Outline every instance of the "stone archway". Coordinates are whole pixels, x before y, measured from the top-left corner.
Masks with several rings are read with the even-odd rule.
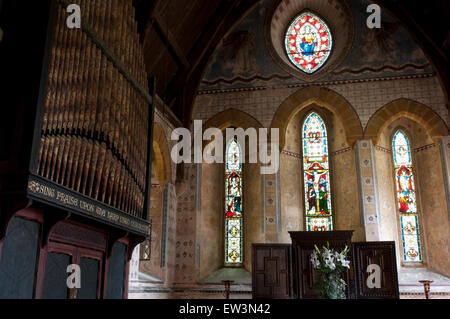
[[[446,124],[439,115],[435,113],[432,109],[425,105],[415,101],[403,98],[401,98],[385,105],[372,115],[367,124],[364,133],[365,138],[372,139],[374,145],[377,145],[380,135],[387,126],[398,118],[403,117],[409,118],[421,124],[427,131],[435,143],[438,143],[441,137],[448,135],[449,130]]]
[[[231,108],[217,114],[207,121],[203,127],[204,130],[213,127],[217,128],[221,130],[232,126],[236,127],[240,127],[244,129],[251,128],[251,127],[257,129],[263,127],[261,123],[252,116],[242,111],[235,109]]]
[[[355,110],[347,100],[337,93],[330,89],[316,86],[311,86],[299,90],[286,99],[279,107],[274,116],[271,125],[272,128],[279,128],[280,132],[280,150],[284,149],[287,127],[291,119],[299,112],[312,104],[315,104],[326,108],[335,114],[339,119],[343,123],[347,141],[350,146],[353,146],[355,142],[363,137],[363,129],[359,118]]]
[[[157,167],[158,180],[162,183],[166,183],[171,181],[172,174],[171,161],[170,153],[167,139],[163,130],[159,123],[155,123],[153,133],[153,150]]]
[[[139,271],[144,274],[160,280],[163,282],[166,281],[167,272],[162,262],[163,256],[167,255],[167,249],[163,249],[164,242],[164,213],[165,207],[164,194],[166,185],[171,182],[172,171],[171,161],[168,144],[164,131],[159,123],[155,123],[153,132],[152,175],[150,199],[150,217],[152,220],[152,229],[150,247],[151,247],[150,260],[142,260],[139,264]],[[144,256],[142,249],[146,249],[146,247],[141,245],[141,256]]]
[[[226,276],[230,276],[229,269],[222,269],[224,262],[224,223],[223,219],[224,213],[224,164],[215,163],[211,164],[203,163],[201,177],[201,195],[202,199],[201,214],[206,217],[198,221],[197,226],[199,235],[198,240],[200,248],[200,268],[199,279],[204,280],[217,280],[216,275],[220,274]],[[244,233],[244,259],[243,266],[247,271],[251,271],[251,244],[255,242],[261,242],[260,232],[262,228],[261,219],[261,184],[260,163],[244,163],[243,198]],[[229,127],[240,128],[246,130],[250,128],[258,129],[263,127],[261,123],[245,112],[235,109],[228,109],[215,115],[203,125],[203,131],[209,128],[217,128],[222,131]],[[245,273],[243,269],[238,268],[240,274]]]

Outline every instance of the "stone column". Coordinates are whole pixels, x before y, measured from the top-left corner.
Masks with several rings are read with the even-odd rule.
[[[130,261],[129,272],[129,286],[131,286],[132,282],[138,280],[139,269],[140,251],[140,244],[138,244],[134,249],[132,255],[132,257]]]
[[[381,237],[380,217],[377,184],[377,180],[375,162],[374,147],[371,139],[357,141],[355,146],[356,158],[357,175],[359,194],[359,200],[361,216],[361,225],[364,225],[366,241],[379,241]]]
[[[262,203],[264,212],[264,230],[265,240],[267,243],[276,242],[277,240],[277,230],[278,226],[277,209],[277,174],[265,174],[267,175],[262,175],[264,184],[263,187],[263,198],[264,202]]]
[[[174,256],[175,254],[173,282],[172,286],[183,287],[193,285],[197,279],[196,251],[197,217],[196,197],[197,181],[197,175],[198,171],[197,164],[184,164],[184,171],[185,181],[182,183],[177,182],[176,201],[176,216],[174,220],[177,224],[172,231],[172,234],[176,228]],[[185,186],[181,184],[187,184]]]
[[[262,194],[263,228],[262,230],[265,238],[265,242],[270,243],[278,242],[279,233],[281,232],[281,217],[280,174],[280,170],[279,167],[275,174],[261,174],[262,178]],[[267,149],[268,153],[271,153],[271,145],[267,145]]]

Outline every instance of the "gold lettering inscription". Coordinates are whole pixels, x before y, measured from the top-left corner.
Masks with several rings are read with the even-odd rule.
[[[149,226],[138,223],[135,221],[131,221],[131,227],[134,227],[132,228],[137,229],[143,231],[147,233],[149,233],[150,229]]]
[[[96,207],[96,214],[100,216],[105,217],[106,215],[106,210],[103,209],[99,207]]]
[[[116,214],[109,211],[107,211],[107,218],[116,222],[118,222],[119,218],[119,215]]]
[[[54,198],[55,196],[55,191],[54,189],[38,183],[34,181],[29,181],[28,186],[28,188],[32,193],[41,194],[48,197]]]
[[[130,225],[130,220],[128,218],[121,216],[120,217],[120,222],[125,225]]]
[[[57,195],[56,199],[61,202],[72,206],[78,206],[78,199],[77,199],[74,197],[61,192],[57,191]]]
[[[118,223],[149,234],[150,228],[148,225],[139,223],[126,217],[127,216],[121,216],[115,213],[106,210],[101,207],[95,205],[82,200],[77,199],[77,198],[47,186],[35,181],[28,181],[28,189],[31,193],[38,194],[42,195],[46,197],[52,198],[61,203],[72,206],[81,208],[79,209],[92,213],[94,213],[102,218],[106,218],[116,223]]]
[[[95,206],[91,204],[84,201],[81,201],[80,199],[80,208],[82,209],[90,212],[93,213],[95,209],[94,208]]]

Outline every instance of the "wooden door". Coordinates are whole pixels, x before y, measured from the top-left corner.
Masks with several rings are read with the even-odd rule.
[[[253,265],[252,274],[253,298],[282,298],[284,299],[291,298],[291,273],[290,269],[291,259],[291,245],[287,244],[252,244],[252,257]]]
[[[47,299],[99,299],[101,291],[102,283],[103,252],[97,251],[65,244],[51,242],[48,245],[45,258],[45,267],[42,294],[42,298]],[[79,266],[80,280],[80,288],[68,288],[67,281],[71,273],[67,272],[68,266],[73,264]]]
[[[49,235],[48,243],[45,248],[41,249],[39,260],[39,268],[36,287],[36,297],[46,299],[98,299],[103,298],[102,288],[104,284],[106,242],[106,236],[104,232],[85,226],[75,222],[64,221],[56,224],[52,229]],[[68,265],[74,265],[79,266],[80,279],[81,287],[77,288],[68,288],[67,282],[68,278],[71,274],[68,271]]]

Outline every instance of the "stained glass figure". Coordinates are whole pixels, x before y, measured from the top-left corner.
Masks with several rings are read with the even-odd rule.
[[[397,195],[397,201],[400,217],[401,232],[403,252],[403,261],[422,261],[422,254],[417,211],[415,188],[412,160],[411,159],[411,152],[408,137],[399,129],[394,136],[392,144],[393,151],[394,167]]]
[[[241,153],[239,143],[235,140],[231,140],[227,147],[226,153],[225,174],[225,264],[239,264],[243,262],[242,255],[243,236],[242,221],[242,168]]]
[[[304,121],[302,134],[303,152],[304,187],[305,199],[306,229],[309,231],[328,231],[333,230],[330,188],[328,151],[327,132],[325,125],[321,117],[317,113],[313,112]]]
[[[329,56],[332,48],[332,37],[329,29],[326,23],[316,15],[310,12],[306,12],[301,14],[292,22],[287,31],[285,38],[285,48],[290,61],[298,68],[304,72],[310,74],[316,71],[325,63]]]

